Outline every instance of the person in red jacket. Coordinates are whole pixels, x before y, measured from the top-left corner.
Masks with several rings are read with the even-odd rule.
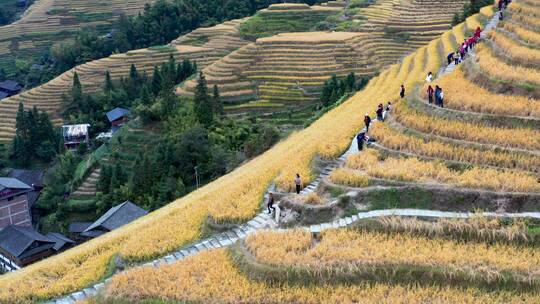
[[[433,103],[434,91],[433,87],[430,85],[429,85],[427,90],[428,96],[428,103],[431,104]]]
[[[474,37],[477,39],[479,39],[481,36],[481,27],[480,29],[479,25],[475,31]]]

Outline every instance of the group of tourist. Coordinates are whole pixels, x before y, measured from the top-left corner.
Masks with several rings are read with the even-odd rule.
[[[476,45],[480,38],[481,30],[478,26],[473,35],[468,38],[466,38],[460,46],[455,52],[449,53],[447,57],[448,65],[449,65],[453,62],[457,65],[464,60],[467,53],[472,50],[472,48]]]
[[[473,35],[464,40],[463,42],[456,51],[447,55],[448,65],[449,65],[453,62],[457,65],[464,60],[467,53],[471,51],[478,42],[481,36],[481,28],[478,26]],[[428,104],[434,104],[441,107],[444,107],[444,94],[443,90],[439,85],[435,85],[435,88],[430,84],[427,89],[428,100]],[[365,127],[357,134],[356,138],[358,149],[359,151],[363,150],[363,145],[365,141],[369,141],[369,139],[366,135],[372,122],[371,117],[366,113],[364,117],[364,123]],[[375,112],[377,121],[384,121],[388,113],[391,109],[393,103],[389,102],[385,108],[382,103],[379,104]],[[273,193],[270,192],[267,203],[268,212],[269,214],[275,211]],[[499,0],[498,5],[500,15],[499,17],[502,21],[502,10],[507,7],[511,0]],[[302,181],[299,174],[296,174],[295,180],[296,192],[299,195],[302,187]],[[426,78],[426,83],[431,83],[434,78],[433,73],[429,72]],[[405,88],[402,83],[399,94],[400,98],[405,98]]]
[[[444,100],[444,93],[442,88],[437,85],[436,84],[435,89],[430,85],[429,85],[427,90],[428,98],[428,104],[432,105],[434,101],[436,106],[445,107],[443,106]]]

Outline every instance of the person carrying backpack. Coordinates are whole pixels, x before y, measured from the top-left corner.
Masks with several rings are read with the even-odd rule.
[[[448,65],[450,65],[454,59],[454,53],[452,52],[448,54],[447,57]]]
[[[429,85],[427,90],[428,98],[428,103],[431,104],[433,103],[434,91],[433,87],[430,85]]]
[[[358,149],[360,151],[364,150],[363,149],[363,144],[365,140],[365,132],[361,131],[356,137]]]
[[[366,133],[369,129],[369,126],[371,122],[371,120],[370,116],[366,113],[364,119],[365,126],[366,130]]]

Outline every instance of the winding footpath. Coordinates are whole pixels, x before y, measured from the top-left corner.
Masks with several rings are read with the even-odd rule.
[[[270,215],[263,211],[246,223],[235,227],[225,232],[217,234],[184,247],[165,256],[135,267],[157,267],[163,264],[170,264],[198,254],[203,251],[230,246],[239,240],[245,239],[250,234],[263,230],[271,230],[281,232],[289,230],[279,228],[278,225]],[[362,219],[390,216],[397,216],[431,218],[457,218],[464,219],[479,215],[496,218],[527,218],[540,219],[540,212],[508,213],[485,212],[481,213],[461,212],[452,212],[418,209],[391,209],[389,210],[376,210],[365,212],[360,212],[355,215],[343,218],[330,222],[302,227],[298,227],[315,234],[327,229],[345,228]],[[301,191],[303,195],[313,192],[319,185],[322,179],[326,177],[343,163],[350,155],[359,152],[354,138],[348,150],[335,161],[325,167],[317,178]],[[64,297],[47,302],[46,304],[73,304],[79,301],[95,295],[104,288],[111,278],[70,294]],[[482,32],[482,38],[499,23],[498,15],[496,13]],[[438,77],[451,72],[457,67],[453,63],[439,70]],[[355,191],[350,191],[346,195],[353,198],[360,194]],[[275,187],[271,186],[270,191]],[[124,270],[129,271],[134,268]]]

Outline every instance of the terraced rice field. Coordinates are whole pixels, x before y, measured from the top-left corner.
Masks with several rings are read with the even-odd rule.
[[[453,14],[460,11],[465,1],[418,1],[382,0],[358,12],[357,21],[364,22],[360,33],[330,32],[283,33],[269,38],[261,38],[209,66],[204,71],[210,85],[218,85],[223,99],[229,105],[227,109],[229,113],[252,111],[266,112],[279,110],[287,111],[291,108],[303,108],[316,100],[320,93],[323,82],[333,74],[343,76],[353,71],[359,76],[371,77],[387,65],[395,63],[407,54],[426,44],[450,28],[450,24]],[[274,5],[260,13],[267,14],[284,13],[288,11],[308,11],[304,5]],[[177,90],[178,95],[193,96],[196,78]],[[464,37],[460,36],[449,42],[454,49]],[[260,36],[268,36],[270,32],[260,29]],[[279,32],[279,27],[270,27],[272,33]],[[347,63],[342,53],[352,56]],[[249,20],[244,25],[248,25],[254,21]],[[281,20],[280,24],[286,25],[285,21]],[[421,22],[417,17],[422,15]]]
[[[64,73],[47,83],[12,97],[4,99],[0,102],[0,141],[6,141],[15,135],[15,119],[18,105],[21,101],[27,109],[36,106],[41,110],[48,112],[52,119],[54,124],[58,125],[63,122],[60,116],[61,108],[62,94],[67,93],[71,86],[74,72],[78,74],[84,92],[92,92],[100,89],[104,80],[105,72],[109,71],[114,80],[128,75],[132,63],[140,73],[146,72],[151,76],[154,66],[168,60],[172,54],[179,61],[187,58],[196,63],[202,68],[227,54],[244,43],[238,36],[237,26],[244,20],[234,20],[209,28],[200,28],[174,41],[168,45],[160,47],[153,47],[131,51],[123,54],[116,54],[106,58],[93,61],[78,66]],[[194,45],[197,37],[206,37],[207,41],[199,45]]]
[[[246,109],[251,106],[270,110],[278,108],[289,107],[293,108],[303,104],[308,105],[315,100],[320,92],[320,86],[332,75],[345,76],[353,71],[357,75],[371,75],[375,73],[374,69],[364,64],[367,58],[360,44],[362,35],[355,33],[344,33],[311,32],[307,33],[286,33],[267,38],[259,38],[256,43],[247,45],[232,53],[203,70],[209,86],[218,85],[222,99],[229,104],[228,110],[232,112]],[[178,88],[177,93],[186,96],[192,96],[198,79],[194,79],[186,82],[183,87]],[[245,104],[249,101],[255,102]]]
[[[463,6],[467,1],[451,1],[447,0],[441,1],[419,0],[408,1],[398,0],[382,0],[371,6],[360,10],[356,18],[364,23],[364,28],[371,33],[366,46],[372,51],[374,60],[384,66],[395,63],[398,59],[435,39],[451,28],[451,21],[454,14],[461,11]],[[461,43],[462,40],[456,41],[459,37],[453,37],[456,39],[451,43]]]
[[[410,220],[381,219],[368,222],[360,229],[328,229],[315,236],[308,231],[292,230],[281,232],[263,232],[251,235],[230,250],[221,249],[211,250],[170,265],[140,268],[115,276],[102,295],[91,302],[122,300],[126,301],[158,299],[167,303],[178,301],[213,303],[270,303],[276,300],[283,303],[515,303],[536,303],[539,295],[533,291],[537,284],[537,265],[533,262],[539,251],[534,245],[528,247],[505,244],[506,239],[515,235],[511,228],[521,235],[523,229],[514,227],[504,228],[459,221],[447,221],[432,223]],[[461,232],[471,228],[489,228],[503,233],[470,234],[466,241],[461,241]]]
[[[109,24],[121,14],[130,15],[135,15],[143,9],[146,3],[152,3],[152,0],[127,0],[97,1],[75,0],[37,0],[23,15],[20,19],[13,23],[0,28],[0,68],[10,70],[17,58],[26,59],[38,57],[49,47],[54,43],[67,39],[71,33],[83,26],[94,26],[106,29]]]
[[[68,251],[15,272],[0,277],[0,301],[24,302],[51,298],[89,285],[102,277],[111,258],[117,253],[129,262],[141,262],[170,252],[201,237],[204,223],[209,216],[219,223],[243,222],[252,218],[260,210],[261,198],[271,183],[275,182],[280,189],[294,189],[294,173],[300,173],[306,182],[315,176],[311,166],[316,155],[326,159],[335,159],[349,147],[351,140],[363,126],[359,113],[372,112],[380,101],[391,101],[397,105],[404,102],[398,99],[399,86],[404,84],[408,92],[423,84],[427,71],[438,71],[446,54],[454,49],[446,41],[459,40],[481,20],[481,16],[475,14],[466,22],[408,56],[399,64],[393,65],[371,80],[366,88],[316,121],[309,127],[290,136],[265,153],[215,181],[128,225]],[[389,302],[408,302],[417,303],[438,302],[499,303],[515,302],[536,303],[539,297],[528,293],[490,292],[473,288],[433,287],[394,285],[384,283],[347,286],[323,285],[308,288],[288,285],[270,286],[249,280],[235,267],[226,250],[219,250],[201,254],[181,262],[159,268],[141,268],[116,277],[109,292],[113,296],[137,301],[143,298],[217,303],[262,302],[281,301],[309,303],[379,302],[383,299]],[[533,150],[520,152],[532,155]],[[498,148],[504,152],[508,148]]]
[[[351,156],[334,182],[349,185],[351,180],[359,178],[425,185],[443,185],[461,188],[488,190],[503,193],[519,192],[540,193],[539,173],[540,169],[540,124],[538,110],[538,69],[534,64],[540,44],[506,32],[507,24],[502,23],[485,37],[459,67],[429,84],[441,86],[444,90],[445,108],[427,104],[427,83],[413,90],[408,96],[397,103],[384,123],[377,122],[369,133],[378,141],[366,152]],[[425,60],[417,51],[416,56],[407,58],[404,62],[405,67]],[[514,28],[529,28],[512,16],[511,23]],[[526,15],[528,4],[522,2],[520,15]],[[400,69],[390,73],[401,73],[405,70],[403,64]],[[414,66],[407,70],[415,71]]]

